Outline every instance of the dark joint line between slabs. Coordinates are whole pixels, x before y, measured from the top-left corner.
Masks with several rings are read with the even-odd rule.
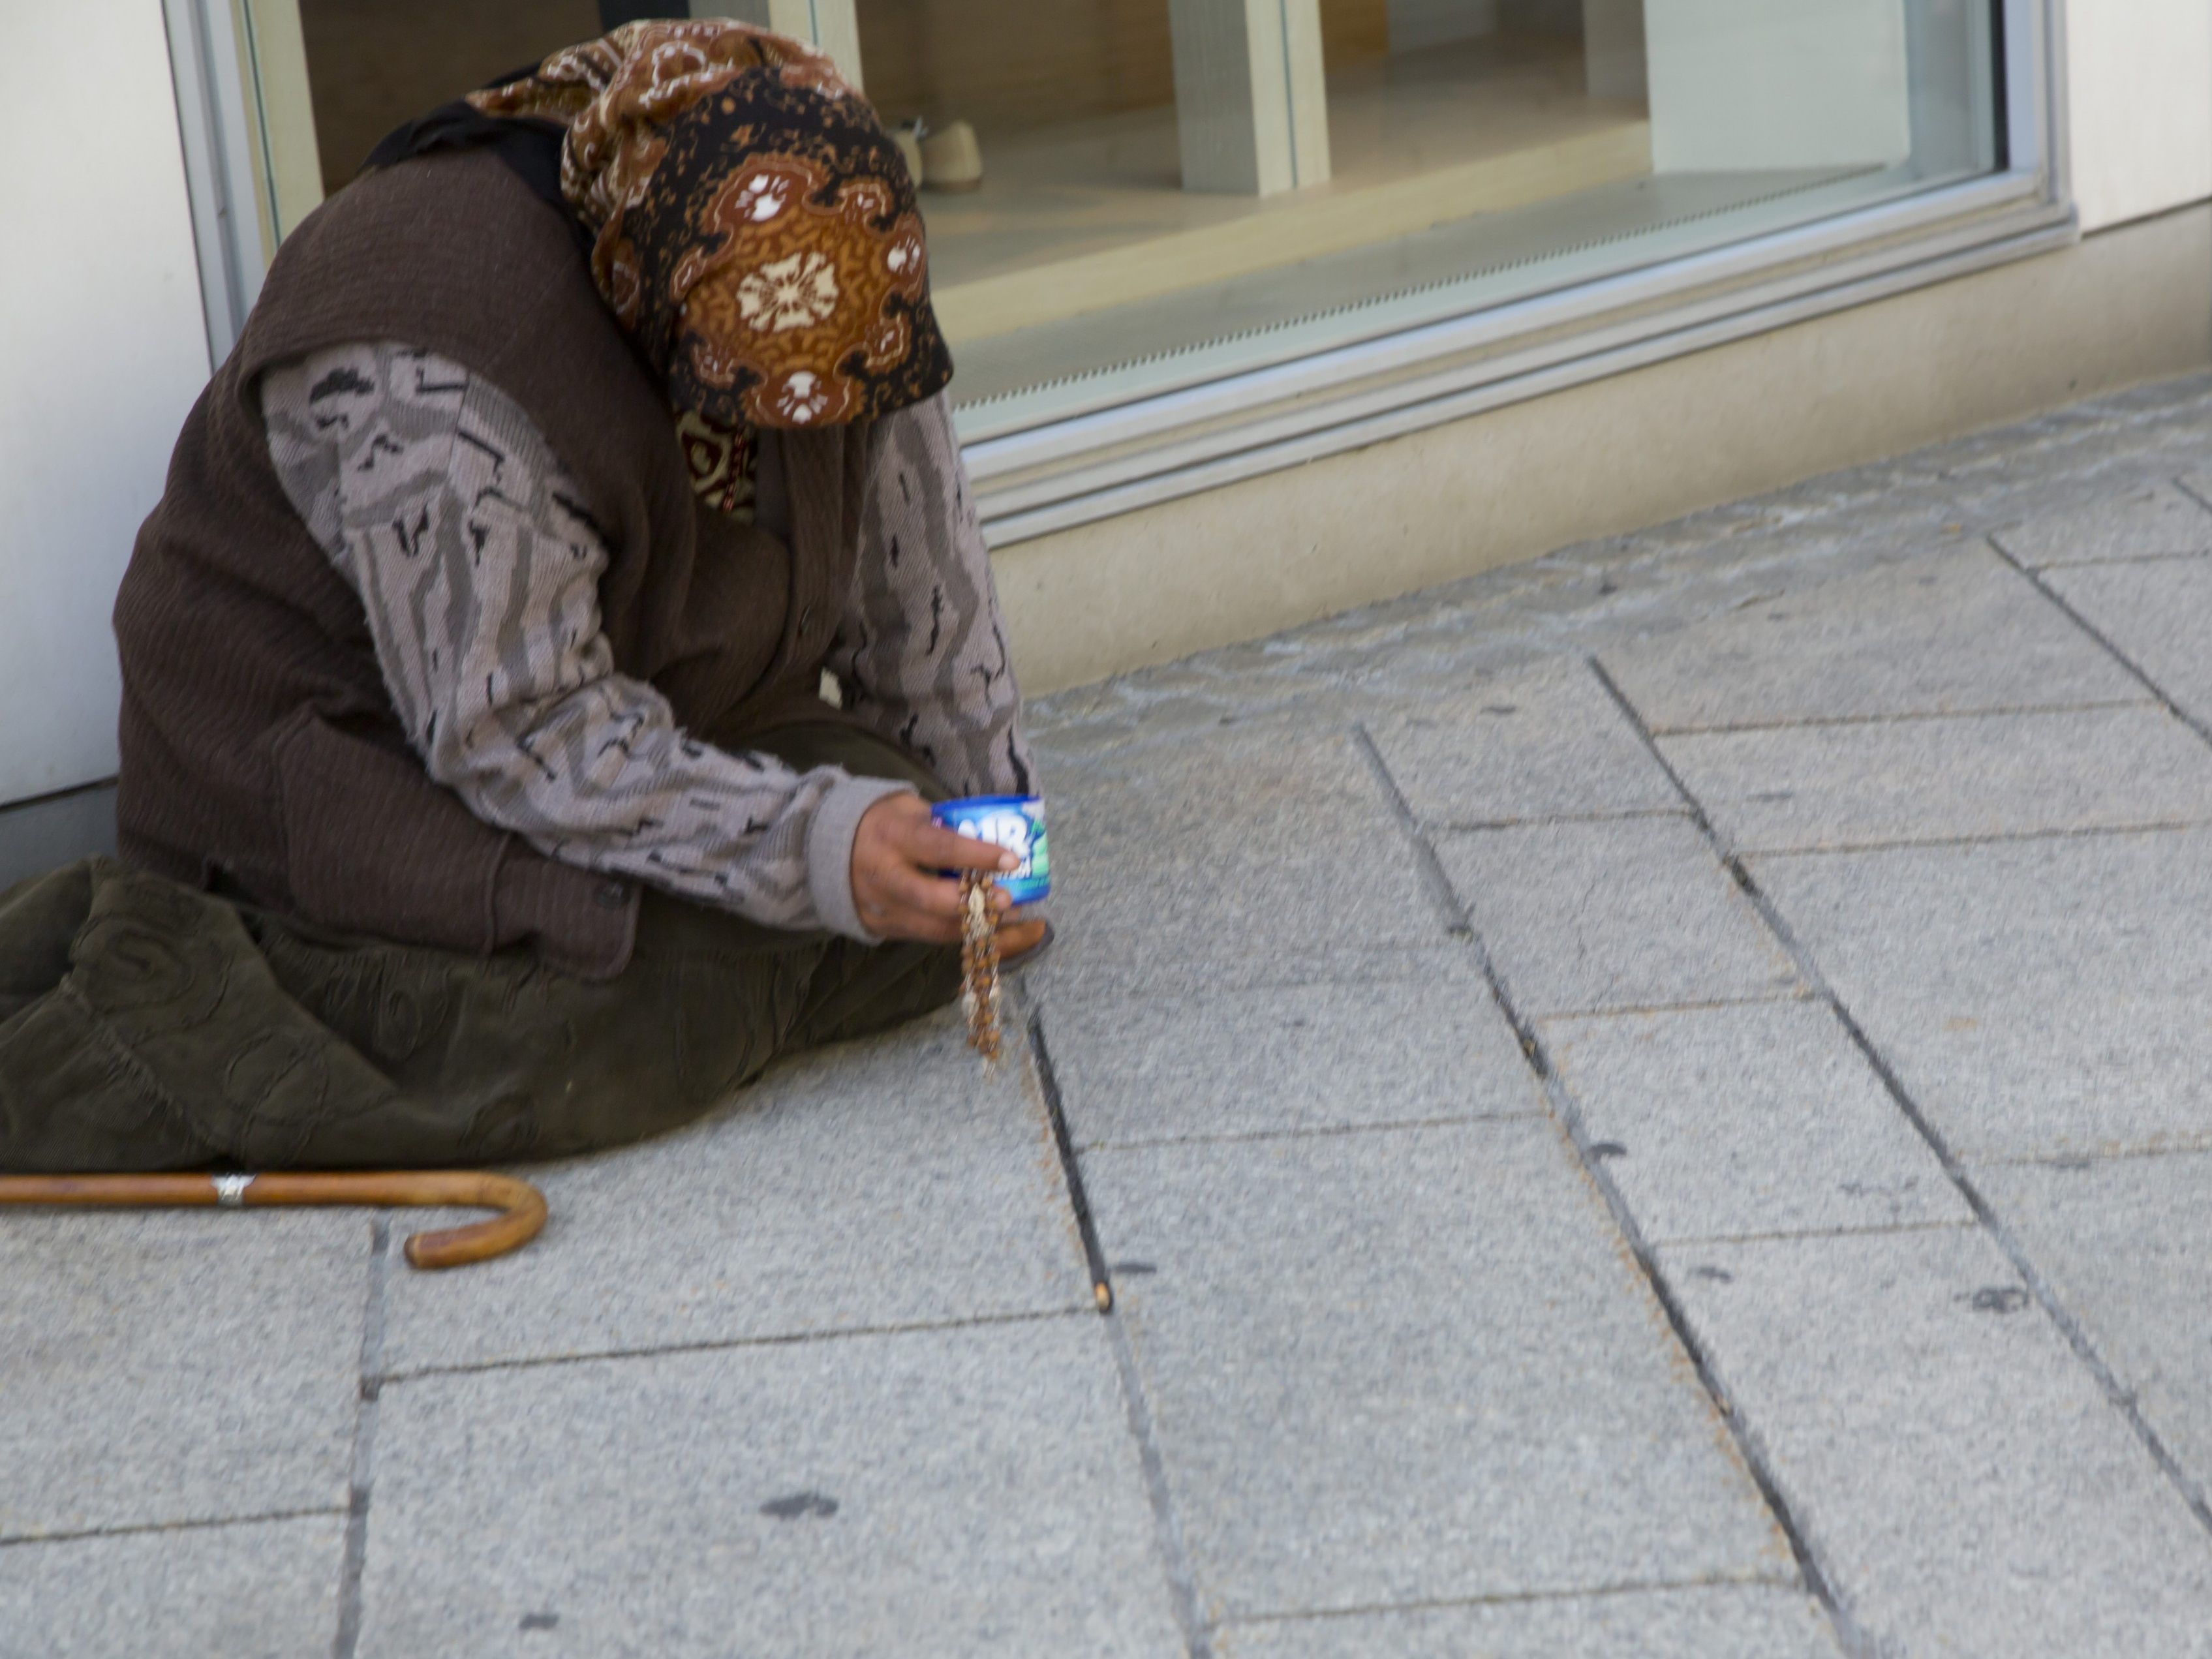
[[[1529,1062],[1584,1171],[1608,1209],[1618,1231],[1727,1431],[1748,1475],[1790,1549],[1806,1592],[1820,1604],[1845,1653],[1856,1656],[1873,1652],[1873,1643],[1843,1605],[1771,1469],[1750,1425],[1722,1382],[1714,1363],[1658,1265],[1655,1253],[1603,1159],[1596,1156],[1579,1107],[1554,1069],[1537,1028],[1514,1006],[1504,984],[1492,973],[1492,989],[1509,1022],[1523,1036]],[[1593,655],[1584,659],[1605,691],[1626,712],[1638,734],[1684,801],[1701,833],[1711,838],[1713,830],[1702,809],[1658,752],[1650,733]]]
[[[1205,1146],[1425,1131],[1522,1122],[1541,1115],[1532,1109],[1493,1111],[1413,1119],[1388,1119],[1369,1123],[1352,1123],[1134,1138],[1085,1143],[1079,1151],[1117,1152],[1179,1146]]]
[[[1716,831],[1698,800],[1665,759],[1641,716],[1593,656],[1589,666],[1686,800],[1713,851],[1804,979],[1832,1013],[1896,1106],[1930,1151],[1980,1226],[2019,1273],[2034,1298],[2201,1526],[2212,1532],[2212,1504],[2143,1415],[2135,1395],[2122,1382],[1978,1186],[1959,1157],[1905,1086],[1900,1077],[1820,969],[1809,951],[1742,861]],[[2158,687],[2083,622],[2081,627],[2209,744],[2203,729],[2180,714]],[[2070,618],[2075,614],[2054,595],[2049,595]]]
[[[2212,729],[2187,712],[2141,666],[2044,579],[2043,574],[2025,565],[1991,538],[1990,542],[1996,555],[2151,695],[2156,702],[2209,746],[2212,746]]]
[[[983,1313],[950,1318],[697,1340],[637,1346],[428,1364],[382,1373],[372,1381],[377,1388],[440,1377],[459,1376],[578,1364],[615,1363],[679,1355],[725,1352],[745,1349],[901,1336],[1003,1325],[1032,1323],[1088,1314],[1090,1310],[1079,1304],[1042,1310]]]
[[[1623,1580],[1581,1588],[1571,1586],[1280,1611],[1267,1611],[1237,1614],[1222,1622],[1233,1626],[1303,1623],[1425,1611],[1516,1606],[1723,1589],[1762,1589],[1786,1594],[1797,1587],[1772,1577],[1722,1573],[1678,1579]]]
[[[174,1520],[120,1523],[43,1533],[27,1533],[0,1538],[0,1551],[49,1545],[176,1532],[192,1532],[340,1516],[348,1513],[343,1507],[325,1506],[279,1510],[235,1516],[186,1517]]]
[[[1904,710],[1876,714],[1796,717],[1649,727],[1652,738],[1660,744],[1679,738],[1898,725],[1916,725],[2118,711],[2144,707],[2146,698],[2130,698],[2009,705],[1952,710]]]
[[[1094,1297],[1101,1316],[1112,1312],[1114,1296],[1109,1272],[1098,1239],[1077,1153],[1065,1114],[1063,1100],[1045,1036],[1042,1008],[1030,1013],[1028,1034],[1066,1184],[1091,1280]]]
[[[368,1279],[359,1360],[360,1379],[356,1427],[351,1451],[347,1516],[343,1542],[337,1626],[331,1649],[333,1659],[355,1659],[364,1615],[363,1587],[369,1514],[373,1486],[374,1444],[383,1382],[381,1375],[392,1231],[389,1218],[380,1216],[373,1221]]]
[[[1200,1607],[1194,1573],[1169,1483],[1142,1378],[1123,1322],[1116,1317],[1111,1280],[1098,1239],[1044,1031],[1042,1007],[1031,1011],[1026,1029],[1076,1222],[1122,1391],[1128,1427],[1137,1450],[1149,1505],[1153,1512],[1155,1541],[1173,1615],[1184,1644],[1185,1659],[1212,1659],[1212,1633]]]
[[[1414,854],[1419,871],[1450,936],[1468,945],[1494,1004],[1504,1017],[1526,1060],[1540,1079],[1549,1080],[1549,1062],[1533,1024],[1515,1003],[1486,945],[1474,927],[1470,915],[1443,868],[1431,839],[1412,811],[1364,725],[1354,725],[1351,733],[1381,789],[1401,831]]]
[[[2045,829],[1848,842],[1814,847],[1749,847],[1733,849],[1729,856],[1746,860],[1806,859],[1981,847],[2003,847],[2033,842],[2182,834],[2204,828],[2212,817],[2198,817],[2119,823],[2066,826]]]

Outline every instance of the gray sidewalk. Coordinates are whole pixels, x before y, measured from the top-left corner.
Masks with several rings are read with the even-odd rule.
[[[520,1256],[447,1276],[410,1273],[390,1224],[356,1214],[0,1215],[0,1656],[2212,1656],[2212,379],[2171,382],[1040,704],[1062,941],[1021,986],[1026,1040],[987,1079],[948,1020],[782,1067],[708,1123],[634,1152],[541,1171],[555,1219]],[[1056,1106],[1118,1303],[1097,1314]]]

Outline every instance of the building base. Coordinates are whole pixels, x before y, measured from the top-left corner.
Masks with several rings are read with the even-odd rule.
[[[994,556],[997,580],[1024,690],[1032,696],[1304,623],[1322,617],[2021,418],[2061,404],[2212,365],[2212,203],[2099,233],[2069,247],[1407,435],[1014,545]]]

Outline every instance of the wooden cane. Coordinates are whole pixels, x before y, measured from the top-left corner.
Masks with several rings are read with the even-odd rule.
[[[547,1205],[540,1191],[519,1178],[459,1170],[359,1173],[334,1173],[0,1176],[0,1205],[147,1208],[216,1206],[227,1207],[296,1206],[481,1207],[500,1211],[494,1218],[460,1227],[414,1234],[404,1243],[405,1258],[416,1269],[433,1270],[472,1264],[506,1255],[536,1238],[547,1220]]]

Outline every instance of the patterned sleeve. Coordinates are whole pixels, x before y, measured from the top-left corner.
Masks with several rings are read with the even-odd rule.
[[[410,738],[428,772],[479,817],[565,863],[628,876],[776,927],[829,928],[866,940],[849,887],[851,846],[860,814],[901,784],[853,777],[834,766],[797,773],[764,755],[734,756],[690,738],[653,687],[616,672],[598,606],[607,550],[573,478],[520,408],[482,377],[435,355],[387,343],[335,347],[267,370],[259,385],[271,457],[294,507],[362,600],[383,675]]]
[[[877,422],[855,587],[829,660],[852,714],[922,759],[958,794],[1037,793],[1036,769],[1020,726],[1020,697],[1009,658],[985,541],[972,503],[946,395],[941,394]]]

